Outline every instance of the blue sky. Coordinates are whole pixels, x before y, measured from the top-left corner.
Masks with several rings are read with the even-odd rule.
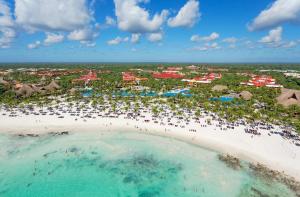
[[[0,0],[0,62],[7,62],[157,62],[272,62],[300,62],[300,30],[299,26],[300,12],[300,0],[294,0],[167,0],[51,0]]]

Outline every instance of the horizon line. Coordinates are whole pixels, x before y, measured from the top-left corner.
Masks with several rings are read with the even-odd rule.
[[[300,64],[300,62],[192,62],[194,61],[188,62],[189,61],[184,62],[178,61],[174,62],[170,61],[144,61],[141,62],[137,61],[125,61],[109,62],[111,61],[106,62],[90,61],[92,62],[84,61],[61,61],[57,62],[53,61],[48,61],[50,62],[44,61],[40,62],[36,61],[27,61],[29,62],[23,61],[25,62],[0,62],[0,66],[6,64],[80,64],[78,63],[83,64],[237,64],[266,64]]]

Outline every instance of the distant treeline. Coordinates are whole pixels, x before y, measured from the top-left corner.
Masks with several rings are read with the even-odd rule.
[[[139,63],[134,63],[0,63],[0,69],[6,69],[10,68],[14,69],[19,68],[67,68],[78,68],[83,69],[81,68],[90,69],[123,69],[127,68],[138,67],[152,69],[156,68],[158,66],[185,66],[194,65],[199,66],[203,68],[211,67],[226,68],[230,70],[296,70],[300,71],[300,64],[286,64],[282,63],[278,64],[256,63],[238,63],[240,64],[234,63],[159,63],[161,62],[153,63],[142,63],[144,62]]]

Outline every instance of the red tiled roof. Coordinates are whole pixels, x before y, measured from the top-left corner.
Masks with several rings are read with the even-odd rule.
[[[75,81],[85,81],[86,83],[90,81],[93,81],[100,80],[100,78],[98,78],[96,73],[91,71],[86,75],[81,76],[79,79],[72,80]]]
[[[179,79],[184,77],[184,75],[182,74],[170,72],[165,72],[161,73],[154,73],[153,76],[154,78],[163,79]]]
[[[129,72],[123,72],[122,75],[123,81],[128,81],[126,82],[133,81],[141,81],[148,80],[148,78],[142,78],[136,77],[133,73]]]

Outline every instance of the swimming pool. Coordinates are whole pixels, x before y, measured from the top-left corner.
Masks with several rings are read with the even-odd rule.
[[[208,99],[211,101],[216,101],[227,102],[231,102],[235,99],[232,97],[220,96],[222,97],[215,97]]]

